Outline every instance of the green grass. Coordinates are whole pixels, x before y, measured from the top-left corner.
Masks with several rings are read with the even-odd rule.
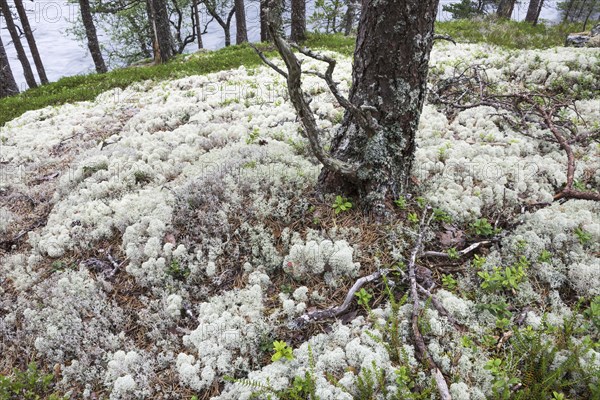
[[[30,110],[39,109],[48,106],[54,106],[81,101],[93,100],[101,93],[114,88],[125,88],[133,83],[148,80],[158,81],[182,78],[188,76],[206,74],[223,70],[233,69],[243,65],[249,68],[260,66],[262,62],[251,47],[247,45],[239,45],[226,48],[216,51],[195,54],[191,56],[179,56],[167,64],[155,66],[130,67],[114,70],[102,75],[94,74],[65,77],[56,82],[26,91],[18,95],[0,100],[0,126]],[[354,40],[340,35],[311,35],[306,44],[312,48],[334,50],[347,55],[351,55],[354,45]],[[265,45],[260,45],[267,50],[271,50]],[[270,52],[270,57],[275,54]]]
[[[539,49],[560,46],[564,46],[565,40],[568,33],[581,31],[582,25],[577,23],[553,25],[538,24],[534,26],[529,23],[509,20],[501,20],[489,18],[474,20],[456,20],[436,23],[436,33],[451,35],[457,42],[480,43],[487,43],[513,49]]]

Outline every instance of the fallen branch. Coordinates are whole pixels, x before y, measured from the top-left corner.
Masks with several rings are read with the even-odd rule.
[[[442,400],[451,400],[451,396],[448,387],[447,383],[441,371],[427,351],[424,339],[419,328],[420,300],[418,292],[418,287],[416,275],[416,260],[421,248],[425,229],[427,225],[426,218],[428,209],[423,211],[420,223],[419,230],[415,244],[411,254],[408,266],[408,271],[411,297],[413,301],[412,318],[412,329],[415,340],[417,352],[417,356],[421,362],[427,365],[429,369],[433,371],[433,375],[437,385],[438,391]]]
[[[491,241],[483,241],[481,242],[473,243],[473,244],[466,248],[460,251],[458,251],[458,256],[463,256],[473,251],[479,247],[485,245],[492,243]],[[448,253],[435,251],[426,251],[421,254],[422,257],[441,257],[448,258],[450,257]]]
[[[328,309],[315,311],[307,313],[295,319],[291,324],[295,328],[301,327],[310,322],[330,318],[334,318],[346,312],[351,304],[355,299],[355,293],[360,290],[363,285],[377,280],[383,276],[387,275],[389,271],[387,268],[383,270],[377,271],[370,275],[361,278],[356,281],[347,294],[344,301],[340,306],[334,307]]]
[[[449,35],[445,34],[434,34],[434,41],[437,40],[442,40],[449,41],[455,45],[457,44],[455,40]]]

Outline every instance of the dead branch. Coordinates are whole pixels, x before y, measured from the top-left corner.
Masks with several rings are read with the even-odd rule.
[[[367,276],[361,278],[356,281],[347,294],[344,301],[340,306],[334,307],[324,310],[320,310],[307,313],[295,319],[291,325],[295,327],[299,327],[303,326],[309,322],[314,321],[331,318],[334,318],[346,312],[355,298],[355,293],[360,290],[363,285],[377,280],[386,275],[390,271],[387,269],[377,271]]]
[[[457,44],[455,40],[449,35],[445,34],[434,34],[434,41],[437,40],[442,40],[449,41],[455,45]]]
[[[306,95],[302,89],[301,85],[302,71],[300,62],[292,50],[291,46],[282,36],[280,32],[280,27],[270,8],[266,10],[268,23],[267,24],[270,35],[273,39],[274,44],[285,63],[288,73],[282,76],[286,76],[289,95],[292,103],[304,128],[312,151],[316,158],[327,168],[352,180],[357,180],[358,166],[342,161],[329,155],[324,149],[320,142],[320,138],[323,133],[318,127],[315,116],[310,108]],[[273,67],[273,63],[268,61],[267,65]],[[266,58],[264,54],[260,57],[264,61]],[[280,74],[284,71],[275,69]],[[259,50],[255,49],[260,54]]]
[[[474,243],[462,250],[457,252],[459,256],[463,256],[473,251],[479,247],[492,243],[491,241],[483,241]],[[449,258],[449,254],[444,252],[432,251],[426,251],[421,254],[422,257],[436,257]]]
[[[411,297],[413,301],[412,318],[412,328],[417,352],[417,356],[422,363],[426,364],[433,374],[440,395],[443,400],[451,400],[447,383],[441,371],[427,351],[424,339],[419,328],[420,300],[418,292],[418,287],[416,275],[416,260],[421,248],[425,229],[428,224],[427,219],[427,213],[428,209],[423,211],[420,223],[419,230],[415,244],[411,254],[408,266],[408,271]]]

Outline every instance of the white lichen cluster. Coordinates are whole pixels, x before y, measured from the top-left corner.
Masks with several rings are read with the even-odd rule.
[[[360,316],[345,326],[340,324],[294,347],[294,360],[263,364],[274,338],[270,333],[310,308],[327,304],[334,292],[361,275],[361,247],[351,239],[361,231],[339,228],[295,231],[293,222],[306,210],[306,194],[314,187],[320,168],[310,154],[291,104],[286,100],[284,81],[267,67],[249,71],[244,68],[160,83],[148,82],[101,94],[95,101],[31,111],[0,128],[6,143],[2,144],[2,162],[15,172],[0,182],[0,188],[33,197],[45,193],[52,207],[46,223],[28,234],[25,247],[0,259],[0,332],[2,353],[39,358],[48,366],[60,365],[60,391],[81,387],[86,400],[101,386],[111,399],[170,398],[159,376],[171,376],[187,390],[202,392],[222,382],[224,375],[243,376],[283,389],[310,367],[309,343],[314,360],[320,399],[350,399],[356,384],[356,374],[374,366],[390,371],[388,384],[393,391],[395,369],[372,321]],[[460,221],[472,221],[494,206],[511,211],[527,203],[550,201],[556,189],[566,181],[565,156],[558,146],[524,136],[501,125],[491,108],[480,107],[462,112],[451,122],[431,105],[426,105],[421,119],[414,175],[425,185],[425,197]],[[502,240],[501,249],[491,251],[485,269],[514,261],[514,250],[522,241],[536,278],[556,290],[567,284],[581,296],[599,295],[600,281],[598,206],[584,201],[571,201],[523,214],[518,228]],[[489,76],[499,81],[512,74],[548,87],[560,79],[597,81],[597,58],[590,49],[505,52],[480,45],[439,46],[432,52],[432,66],[449,76],[459,62],[481,61],[490,67]],[[430,353],[446,374],[462,377],[449,388],[456,399],[483,399],[491,395],[491,374],[483,367],[489,358],[483,351],[461,346],[461,338],[438,313],[429,308],[423,313]],[[435,293],[452,316],[479,335],[496,322],[489,312],[478,310],[474,302],[444,289]],[[303,80],[322,128],[332,134],[342,111],[317,77],[307,75]],[[404,305],[398,315],[407,366],[418,367],[410,335],[410,305]],[[249,399],[252,389],[238,383],[227,383],[218,399]],[[560,324],[567,312],[556,291],[548,302],[550,323]],[[351,61],[340,56],[335,78],[346,93],[351,74]],[[590,125],[598,121],[597,99],[577,103],[581,115]],[[5,207],[0,208],[0,234],[22,218]],[[578,164],[598,160],[598,149],[578,151]],[[539,296],[530,282],[517,297],[523,301]],[[285,289],[273,285],[270,277],[283,274],[291,285]],[[390,244],[398,261],[408,245],[400,240]],[[372,311],[378,322],[384,322],[391,310],[386,306]],[[103,259],[110,270],[93,269],[85,259]],[[526,318],[530,325],[541,324],[539,313],[531,311]],[[586,231],[592,238],[582,245],[574,229]],[[545,249],[555,254],[549,262],[536,262]],[[113,254],[123,266],[114,270],[106,255]],[[341,377],[337,387],[324,377],[325,372]],[[477,284],[466,280],[459,287],[477,291]],[[305,60],[304,68],[324,68],[315,61]],[[416,381],[426,385],[430,377],[421,373]],[[600,169],[595,169],[592,182],[600,184]],[[273,221],[287,228],[273,230]],[[498,301],[490,294],[485,300]]]

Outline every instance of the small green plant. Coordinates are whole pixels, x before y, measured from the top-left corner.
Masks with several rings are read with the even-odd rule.
[[[348,199],[338,195],[335,200],[334,205],[333,203],[332,207],[335,211],[335,214],[339,214],[341,212],[346,211],[352,208],[352,204]]]
[[[402,196],[395,200],[394,199],[394,204],[401,210],[405,210],[407,207],[407,202],[405,197]]]
[[[592,299],[589,308],[584,311],[584,315],[598,328],[600,329],[600,296],[597,296]]]
[[[419,223],[419,218],[417,214],[415,213],[410,212],[407,217],[409,222],[415,224]]]
[[[97,172],[103,170],[108,170],[108,165],[105,161],[95,165],[85,166],[83,168],[83,178],[85,179],[91,176]]]
[[[451,223],[452,221],[452,217],[447,213],[443,210],[438,208],[434,208],[433,211],[433,219],[436,221],[447,223]]]
[[[496,320],[496,328],[497,328],[503,331],[507,329],[510,325],[510,320],[507,318],[500,318]]]
[[[486,262],[486,258],[478,255],[475,255],[472,261],[472,265],[477,269],[481,269],[482,267],[485,263]]]
[[[449,248],[446,252],[448,256],[451,260],[459,259],[460,258],[460,254],[456,248],[452,247],[453,248]]]
[[[486,363],[484,367],[485,369],[490,371],[494,378],[492,386],[496,394],[500,399],[507,400],[511,397],[511,388],[520,382],[519,378],[514,377],[510,377],[504,369],[503,366],[502,359],[494,358]]]
[[[442,284],[444,288],[450,291],[452,291],[456,289],[458,282],[449,274],[444,274],[442,277]]]
[[[575,228],[574,233],[577,237],[581,245],[586,245],[592,238],[590,234],[580,227],[576,227],[578,228]]]
[[[288,344],[284,341],[273,341],[273,350],[276,352],[272,356],[272,361],[275,362],[283,358],[289,360],[293,360],[293,352],[292,348],[288,346]]]
[[[134,179],[136,184],[146,184],[152,182],[152,176],[148,172],[140,171],[135,171],[134,174]]]
[[[259,137],[260,136],[260,132],[259,128],[255,127],[249,135],[246,141],[247,144],[251,144],[255,142]]]
[[[502,268],[503,267],[494,267],[492,273],[485,271],[480,271],[476,274],[482,279],[481,288],[486,290],[493,291],[501,289],[509,289],[516,290],[519,284],[523,281],[526,276],[526,270],[529,266],[529,263],[526,257],[521,256],[517,262],[513,265]]]
[[[545,249],[544,250],[543,249],[538,257],[538,261],[541,263],[547,263],[551,261],[552,257],[552,253],[549,251]]]
[[[554,391],[553,391],[553,400],[566,400],[565,394]]]
[[[184,280],[189,276],[190,272],[190,270],[186,267],[182,267],[179,261],[177,260],[172,260],[166,272],[174,278],[180,280]]]
[[[356,291],[355,295],[358,299],[358,304],[362,306],[367,307],[369,303],[373,296],[367,291],[363,288],[362,288],[357,292]]]
[[[485,217],[481,219],[478,219],[470,225],[473,232],[478,236],[482,236],[486,237],[491,236],[497,232]]]
[[[427,200],[423,197],[417,197],[415,200],[417,204],[418,207],[422,209],[423,208],[426,206],[427,202]]]
[[[53,386],[54,374],[46,374],[38,370],[36,363],[30,363],[25,371],[14,370],[12,375],[8,376],[0,375],[0,400],[39,400],[43,399],[52,400],[60,400],[64,398],[53,392]]]

